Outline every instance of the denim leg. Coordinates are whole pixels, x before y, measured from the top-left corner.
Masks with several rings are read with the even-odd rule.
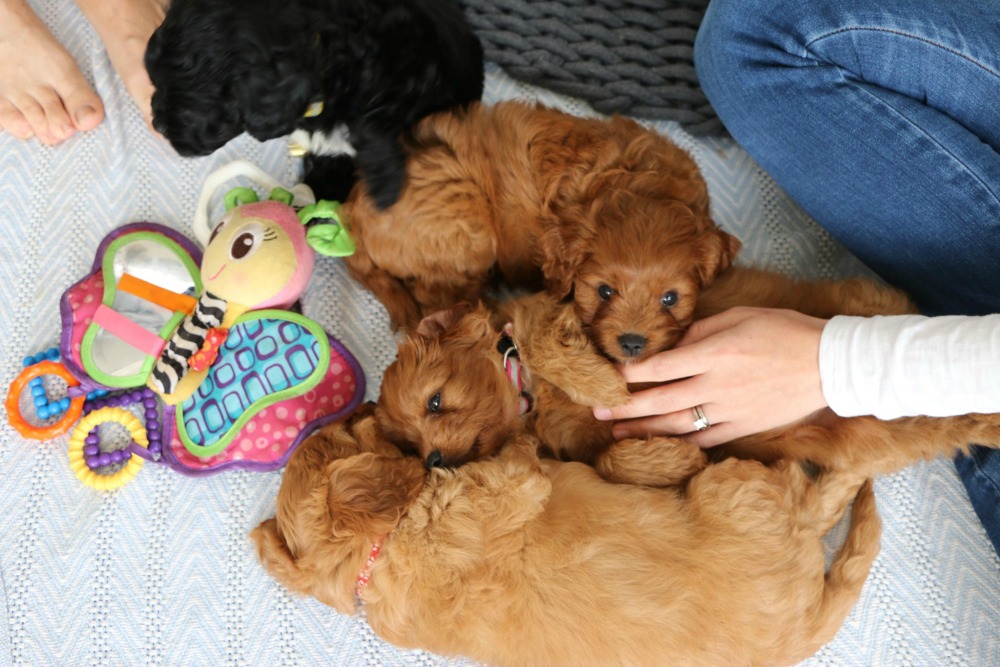
[[[955,458],[956,468],[965,485],[974,508],[996,549],[1000,554],[1000,456],[997,455],[999,450],[975,447],[968,456],[960,455]]]
[[[730,133],[794,200],[846,247],[889,282],[907,290],[928,314],[979,314],[1000,312],[1000,0],[806,0],[711,0],[696,41],[695,58],[700,84]],[[956,458],[956,467],[996,549],[1000,550],[1000,451],[975,447],[971,456]]]
[[[859,258],[888,281],[907,290],[927,313],[978,314],[1000,312],[1000,29],[1000,0],[887,0],[711,0],[696,43],[696,65],[702,87],[731,134],[795,201]]]

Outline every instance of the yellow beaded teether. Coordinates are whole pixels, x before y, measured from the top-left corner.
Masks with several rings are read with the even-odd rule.
[[[119,488],[133,479],[142,467],[143,459],[139,456],[132,456],[124,462],[118,471],[110,475],[99,474],[88,466],[84,451],[85,441],[89,432],[104,423],[118,423],[126,429],[135,444],[144,447],[148,446],[146,430],[138,418],[132,413],[120,407],[106,407],[94,411],[83,417],[73,430],[69,442],[69,461],[74,473],[85,485],[98,490],[111,490]]]

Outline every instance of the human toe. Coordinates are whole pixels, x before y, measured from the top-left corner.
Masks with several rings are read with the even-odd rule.
[[[104,117],[103,105],[99,96],[87,85],[85,81],[81,81],[81,85],[64,88],[62,95],[62,102],[72,119],[73,126],[79,131],[88,131],[93,129],[101,123]]]
[[[35,99],[43,113],[48,135],[56,142],[65,140],[75,132],[75,127],[73,121],[58,94],[54,90],[48,89],[39,92]]]
[[[99,102],[98,104],[84,104],[74,107],[73,115],[75,127],[81,131],[88,131],[98,126],[102,121],[104,117],[103,108]]]
[[[34,132],[30,124],[21,112],[11,103],[4,99],[0,99],[0,129],[9,134],[19,139],[24,140],[30,139],[34,136]]]
[[[16,107],[23,117],[31,127],[31,134],[44,144],[49,145],[53,145],[58,142],[55,137],[50,133],[44,109],[35,97],[27,97],[16,101]]]

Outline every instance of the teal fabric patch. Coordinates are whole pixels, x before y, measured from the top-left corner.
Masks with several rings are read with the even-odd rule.
[[[238,418],[249,412],[254,412],[277,393],[302,387],[319,370],[324,356],[322,343],[314,334],[297,322],[277,319],[255,319],[239,323],[231,329],[216,361],[199,387],[182,405],[183,425],[193,445],[212,450],[227,436],[231,437]]]

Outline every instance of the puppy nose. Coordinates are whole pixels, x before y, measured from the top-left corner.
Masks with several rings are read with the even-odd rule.
[[[437,467],[444,467],[444,462],[443,457],[440,451],[434,449],[427,457],[425,461],[425,466],[429,469]]]
[[[646,337],[633,333],[621,334],[618,339],[619,344],[624,354],[629,357],[634,357],[641,354],[647,342]]]

